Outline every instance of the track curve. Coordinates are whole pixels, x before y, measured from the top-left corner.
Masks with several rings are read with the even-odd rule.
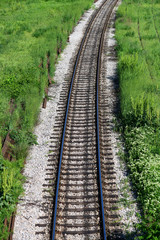
[[[104,2],[100,8],[92,18],[87,28],[78,53],[74,68],[68,96],[67,105],[64,123],[60,153],[55,201],[54,210],[53,224],[52,239],[106,239],[106,228],[105,223],[107,220],[104,211],[100,156],[101,156],[101,150],[99,138],[99,96],[98,92],[99,86],[99,80],[101,64],[101,55],[103,43],[104,33],[112,11],[118,0],[109,0]]]

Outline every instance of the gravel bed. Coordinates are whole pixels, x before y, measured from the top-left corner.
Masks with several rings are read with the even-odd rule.
[[[60,56],[60,59],[56,67],[56,70],[54,78],[55,83],[49,89],[49,100],[46,109],[41,108],[39,117],[38,124],[35,128],[34,134],[38,135],[37,136],[37,140],[38,144],[31,147],[27,158],[25,167],[24,174],[27,180],[24,186],[25,191],[24,196],[21,196],[20,201],[17,207],[17,212],[14,229],[13,240],[41,240],[50,239],[46,229],[40,229],[40,231],[46,231],[45,235],[36,235],[35,225],[40,223],[39,219],[44,213],[42,207],[44,204],[44,187],[43,185],[45,181],[47,164],[48,154],[50,147],[50,137],[51,137],[57,112],[56,111],[58,107],[58,103],[64,80],[65,80],[66,76],[70,71],[73,67],[72,59],[73,59],[81,41],[86,28],[90,18],[95,8],[99,7],[104,0],[100,0],[94,4],[94,7],[87,11],[80,20],[78,24],[75,28],[73,32],[69,37],[69,42],[67,46],[63,52]]]
[[[116,172],[116,183],[118,190],[119,204],[119,211],[121,222],[123,225],[123,229],[124,239],[134,239],[137,234],[135,229],[135,225],[140,221],[137,216],[137,212],[139,215],[140,213],[137,206],[136,199],[134,192],[132,191],[132,187],[128,177],[128,173],[126,165],[123,161],[119,156],[120,150],[123,154],[124,149],[123,146],[123,142],[119,139],[121,139],[121,135],[114,131],[114,118],[116,118],[116,114],[114,113],[118,111],[119,105],[117,95],[117,91],[119,88],[117,80],[117,62],[115,48],[116,44],[115,35],[115,28],[114,24],[115,20],[115,13],[114,13],[110,24],[109,35],[108,40],[106,34],[105,42],[107,51],[106,56],[106,60],[105,62],[107,71],[106,74],[106,84],[110,97],[109,102],[111,110],[110,120],[112,124],[112,134],[111,132],[112,149],[114,161],[115,166],[113,167]],[[119,5],[121,2],[119,0]]]
[[[50,150],[50,138],[52,135],[55,119],[57,112],[56,112],[63,83],[70,70],[73,65],[72,59],[73,59],[78,48],[89,20],[94,10],[93,8],[85,13],[69,38],[69,42],[60,57],[60,59],[56,67],[56,70],[54,78],[55,83],[49,89],[49,100],[46,109],[41,108],[38,123],[34,132],[37,136],[38,145],[31,146],[24,170],[24,174],[27,180],[24,186],[25,191],[24,196],[21,196],[17,209],[17,213],[15,221],[13,240],[42,240],[49,239],[49,234],[47,229],[43,228],[39,228],[39,231],[44,231],[45,235],[36,235],[35,225],[41,223],[39,218],[45,214],[42,206],[45,206],[46,202],[44,202],[44,188],[43,184],[45,183],[48,154]],[[119,211],[122,221],[124,224],[124,236],[128,231],[130,235],[134,234],[134,225],[139,221],[135,215],[138,211],[133,192],[131,191],[131,187],[127,175],[127,171],[125,165],[118,156],[119,149],[117,146],[119,135],[113,131],[112,134],[112,148],[115,161],[115,167],[117,180],[117,184],[119,191],[119,198],[122,200],[119,204]],[[115,13],[112,18],[111,27],[109,31],[109,39],[106,38],[105,45],[109,47],[109,51],[106,56],[106,67],[107,71],[106,78],[106,84],[111,94],[110,103],[112,109],[114,109],[116,101],[115,84],[115,80],[117,76],[116,71],[116,60],[110,56],[115,55],[113,49],[116,43],[114,39],[114,27]],[[103,1],[101,0],[95,3],[95,7],[98,7]],[[75,235],[74,240],[79,239],[79,235]],[[84,181],[75,181],[79,184]],[[45,219],[46,223],[48,224],[48,219]],[[127,236],[127,239],[134,239]],[[114,112],[111,117],[114,118]],[[124,200],[127,205],[124,205]],[[68,239],[73,239],[68,236]],[[73,215],[75,214],[71,213],[69,214]]]

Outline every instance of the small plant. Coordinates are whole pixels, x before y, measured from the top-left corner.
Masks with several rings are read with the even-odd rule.
[[[3,196],[5,200],[7,193],[9,193],[11,190],[13,183],[13,172],[11,169],[10,175],[7,169],[5,168],[4,167],[1,178],[2,184]]]
[[[0,235],[0,239],[7,239],[8,237],[8,229],[4,227],[4,220],[6,219],[10,220],[9,219],[13,211],[15,211],[17,200],[18,202],[18,197],[22,192],[23,191],[22,186],[22,181],[23,177],[20,172],[22,168],[22,166],[19,161],[15,162],[10,162],[6,160],[5,161],[1,155],[0,156],[0,230],[1,228]]]

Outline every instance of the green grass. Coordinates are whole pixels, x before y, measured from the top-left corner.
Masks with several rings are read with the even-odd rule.
[[[116,35],[118,43],[117,47],[119,58],[119,69],[121,81],[121,100],[122,98],[121,108],[124,116],[132,109],[137,115],[136,110],[140,109],[142,110],[138,113],[143,116],[143,111],[145,112],[144,116],[149,118],[148,119],[156,117],[159,122],[160,106],[158,103],[160,100],[160,71],[160,67],[159,63],[160,59],[160,43],[156,33],[154,24],[153,23],[152,7],[152,3],[144,3],[140,1],[131,1],[127,0],[129,1],[124,1],[122,6],[120,6],[118,13],[118,18],[116,24]],[[159,4],[153,4],[154,8],[158,9],[160,7]],[[158,30],[158,19],[156,25]]]
[[[10,216],[14,209],[16,204],[18,195],[23,191],[20,183],[22,177],[20,173],[25,158],[27,154],[28,147],[32,144],[36,143],[36,138],[32,133],[33,128],[37,120],[40,105],[44,95],[45,88],[48,84],[47,55],[50,57],[50,75],[53,77],[58,56],[57,53],[58,49],[63,50],[66,44],[68,36],[84,11],[88,9],[92,4],[94,0],[5,0],[1,0],[0,5],[0,93],[0,142],[3,143],[8,131],[15,143],[12,147],[12,157],[17,160],[11,164],[1,156],[0,163],[0,196],[1,200],[0,209],[0,239],[6,239],[7,233],[3,228],[3,223],[6,216]],[[5,174],[7,181],[4,185],[3,178]],[[13,175],[13,180],[8,179]],[[20,185],[19,189],[16,187]]]
[[[160,55],[160,24],[159,20],[160,12],[160,5],[159,1],[153,0],[154,1],[130,0],[124,0],[118,10],[116,24],[117,54],[118,52],[118,70],[120,81],[120,94],[121,106],[120,127],[124,135],[125,145],[128,153],[126,157],[127,164],[130,171],[130,176],[137,192],[139,202],[142,209],[142,222],[139,227],[140,227],[143,233],[140,239],[150,239],[158,240],[160,235],[160,225],[159,221],[160,211],[160,128]]]

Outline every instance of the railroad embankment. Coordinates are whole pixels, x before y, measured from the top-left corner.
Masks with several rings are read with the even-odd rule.
[[[144,234],[139,239],[151,239],[158,240],[160,236],[160,226],[159,222],[160,210],[160,121],[159,117],[160,111],[160,69],[159,65],[160,59],[160,24],[159,20],[160,14],[160,3],[156,0],[148,0],[144,1],[138,0],[124,0],[119,8],[117,15],[116,28],[117,50],[119,63],[118,64],[118,69],[120,81],[121,114],[118,129],[123,132],[127,153],[123,157],[126,159],[131,178],[138,197],[139,203],[142,209],[142,222],[139,226]]]
[[[7,239],[8,233],[8,223],[11,215],[15,210],[16,205],[19,194],[23,193],[22,183],[24,179],[21,172],[27,152],[29,146],[36,143],[36,138],[32,133],[33,128],[37,120],[40,105],[44,98],[44,108],[47,97],[47,86],[53,83],[52,79],[56,63],[59,55],[66,45],[68,37],[83,12],[89,8],[93,2],[92,0],[47,0],[29,0],[25,1],[7,0],[0,0],[0,67],[1,71],[0,80],[0,139],[2,151],[0,155],[0,239]]]

